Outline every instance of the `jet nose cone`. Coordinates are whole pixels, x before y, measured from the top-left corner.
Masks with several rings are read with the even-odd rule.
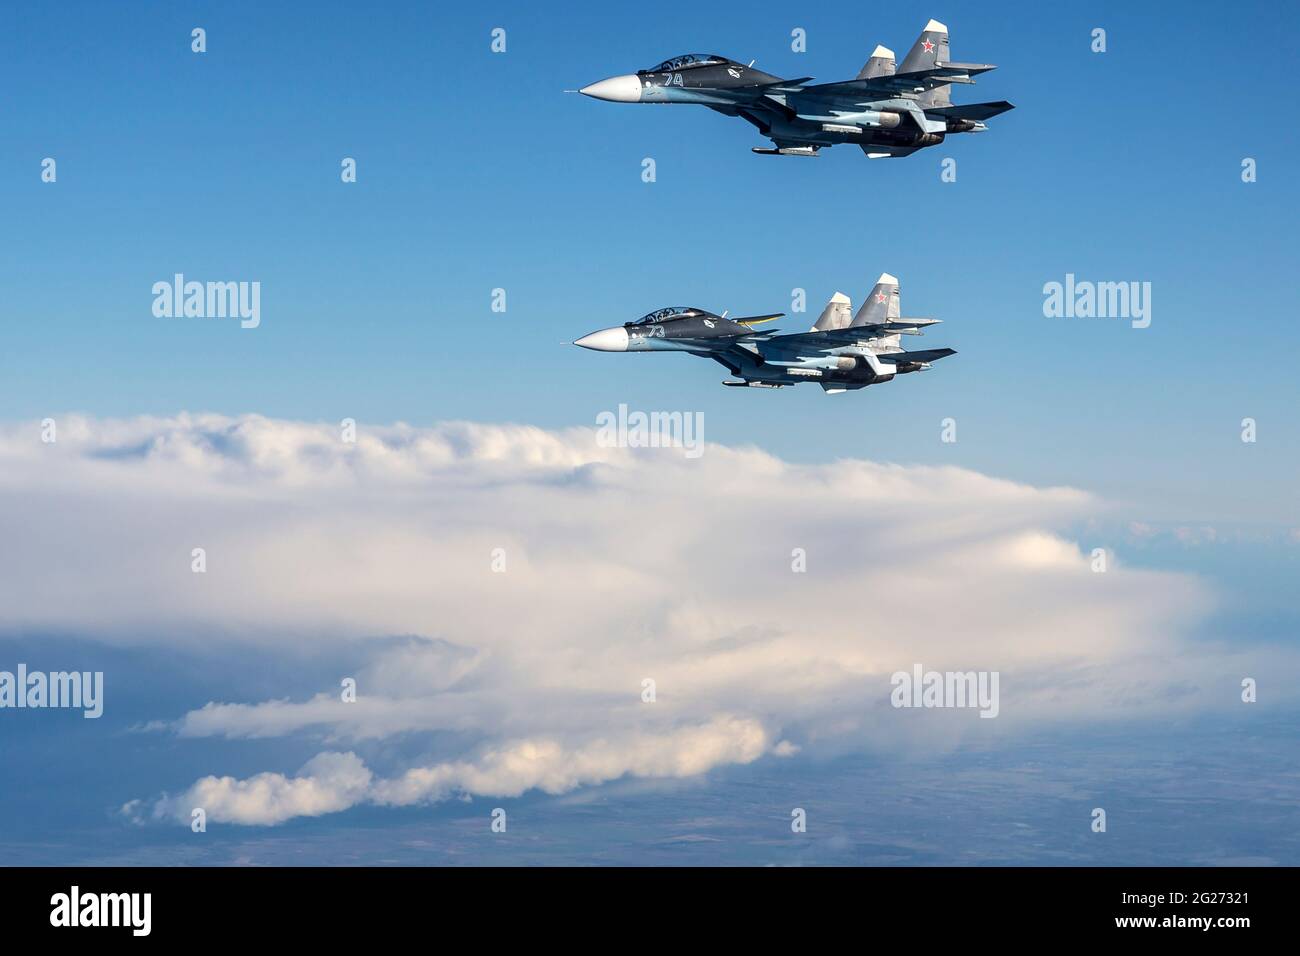
[[[599,351],[614,352],[622,352],[627,350],[629,337],[626,329],[620,326],[596,331],[578,339],[573,344],[585,348]]]
[[[582,88],[579,92],[594,98],[615,102],[639,102],[641,98],[642,85],[638,75],[623,75],[608,78]]]

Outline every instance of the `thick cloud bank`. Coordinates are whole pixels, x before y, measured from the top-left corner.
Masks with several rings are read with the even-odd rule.
[[[0,509],[5,537],[0,629],[76,633],[116,645],[221,645],[296,652],[369,638],[356,670],[313,694],[262,701],[213,701],[184,714],[158,714],[158,731],[190,737],[297,737],[320,742],[320,754],[299,769],[279,767],[244,779],[208,775],[172,795],[143,795],[128,808],[137,816],[185,820],[200,806],[211,821],[270,825],[362,804],[407,805],[464,795],[506,797],[534,789],[557,793],[622,777],[675,778],[794,753],[926,749],[993,740],[1044,721],[1091,721],[1225,706],[1238,680],[1231,653],[1184,636],[1211,604],[1203,585],[1188,576],[1132,569],[1112,553],[1105,573],[1094,572],[1092,556],[1062,535],[1099,505],[1077,489],[1029,487],[953,467],[913,467],[849,460],[813,466],[789,464],[758,450],[710,446],[696,459],[680,450],[598,448],[594,431],[451,423],[428,428],[360,426],[352,443],[334,425],[187,414],[173,419],[59,420],[56,442],[43,443],[37,422],[0,427]],[[892,708],[890,674],[914,667],[1001,673],[998,719],[982,720],[976,711]],[[423,735],[428,758],[380,775],[370,754],[398,735]],[[345,702],[339,681],[356,680],[356,701]],[[193,572],[199,547],[207,570]]]

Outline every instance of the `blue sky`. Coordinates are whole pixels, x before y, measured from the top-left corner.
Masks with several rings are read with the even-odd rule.
[[[308,23],[292,8],[261,4],[138,4],[131,16],[92,2],[11,9],[7,12],[6,207],[4,405],[13,418],[73,410],[114,415],[194,409],[378,422],[459,419],[583,425],[622,400],[636,407],[704,410],[711,440],[752,443],[806,461],[844,455],[963,464],[1034,482],[1074,483],[1141,501],[1166,518],[1296,519],[1294,385],[1288,363],[1300,344],[1292,303],[1294,178],[1286,172],[1297,132],[1278,96],[1243,94],[1231,63],[1247,64],[1256,90],[1285,90],[1288,57],[1270,53],[1296,24],[1294,10],[1245,3],[1226,18],[1210,3],[1169,10],[1110,3],[1070,12],[1024,3],[865,9],[831,3],[809,10],[762,2],[742,6],[661,3],[652,14],[574,3],[562,17],[511,5],[474,11],[397,2],[363,14],[349,4],[324,4]],[[950,24],[954,56],[999,64],[958,100],[1009,99],[1018,106],[986,135],[958,137],[905,163],[866,162],[857,150],[837,149],[809,163],[753,156],[754,130],[700,109],[637,109],[560,92],[686,50],[716,50],[782,75],[852,76],[878,41],[903,53],[930,14]],[[599,356],[560,346],[587,331],[678,301],[736,314],[789,309],[791,289],[806,288],[812,313],[837,288],[860,300],[881,270],[902,277],[905,311],[946,320],[924,343],[957,347],[962,358],[891,387],[830,399],[814,388],[773,394],[722,390],[719,368],[679,356]],[[179,270],[194,278],[254,278],[262,282],[264,324],[254,332],[153,318],[149,287]],[[1152,282],[1153,324],[1043,318],[1041,286],[1070,272],[1082,278]],[[1223,482],[1251,485],[1249,499],[1207,501]],[[1260,443],[1244,449],[1236,436],[1243,416],[1260,421]],[[187,32],[200,22],[208,29],[209,53],[190,53]],[[940,419],[959,419],[957,445],[938,442]],[[339,182],[341,157],[358,159],[359,183]],[[59,160],[58,184],[39,182],[42,157]],[[1089,52],[1092,27],[1108,29],[1108,53]],[[507,28],[508,53],[491,54],[488,32]],[[1258,159],[1259,182],[1240,182],[1242,157]],[[939,161],[957,159],[958,182],[939,182]],[[808,31],[808,53],[790,52],[792,28]],[[507,314],[489,311],[494,287],[507,289]],[[658,182],[640,182],[643,157],[656,158]]]
[[[366,426],[454,420],[539,426],[592,426],[598,413],[625,402],[633,408],[702,411],[707,439],[822,467],[841,459],[957,466],[1036,486],[1069,485],[1098,495],[1095,508],[1060,519],[1084,546],[1120,547],[1129,565],[1192,575],[1218,597],[1191,639],[1294,649],[1300,431],[1294,356],[1300,353],[1294,283],[1297,146],[1289,45],[1300,20],[1294,6],[1248,3],[526,4],[320,3],[309,15],[290,4],[92,3],[12,5],[2,13],[5,147],[0,152],[6,227],[0,240],[0,421],[82,413],[99,419],[191,411],[332,423],[349,416]],[[997,63],[958,102],[1009,99],[1017,106],[980,135],[956,137],[903,161],[868,162],[859,150],[840,146],[814,160],[755,157],[753,128],[699,108],[649,109],[608,103],[562,92],[684,52],[717,52],[782,76],[854,76],[877,42],[902,55],[931,16],[949,27],[955,59]],[[719,312],[789,311],[792,288],[807,290],[809,312],[774,323],[789,332],[807,326],[837,289],[858,302],[883,270],[900,276],[904,312],[945,321],[923,340],[960,352],[927,373],[856,393],[722,389],[715,365],[685,356],[599,355],[566,344],[665,304],[692,303]],[[112,716],[114,748],[98,770],[103,822],[95,822],[106,853],[134,846],[108,809],[212,772],[292,771],[319,748],[299,742],[189,745],[139,736],[138,723],[173,718],[210,700],[301,699],[330,683],[333,665],[295,656],[265,663],[273,679],[264,688],[219,669],[200,680],[192,649],[176,650],[167,694],[135,685]],[[260,280],[263,322],[256,328],[151,315],[151,285],[178,272],[199,280]],[[1042,285],[1065,277],[1152,283],[1152,323],[1044,317]],[[1,801],[0,839],[39,841],[85,817],[57,776]],[[131,643],[85,651],[87,634],[6,627],[3,659],[59,662],[59,647],[89,652],[131,672]],[[766,764],[725,770],[703,801],[781,785],[786,771]],[[869,771],[873,757],[837,756],[804,772],[833,785]],[[331,826],[383,826],[384,810],[349,810],[345,825],[306,820],[292,825],[329,844]],[[1061,772],[1105,762],[1086,735],[1051,757]],[[1257,833],[1197,849],[1202,858],[1266,856]],[[1131,846],[1123,862],[1175,862],[1167,835]],[[1196,726],[1180,725],[1165,744],[1134,732],[1134,752],[1194,745]],[[645,840],[659,839],[653,803],[635,805],[644,829],[627,837],[629,862]],[[1264,735],[1265,766],[1295,767],[1295,749]],[[6,740],[7,757],[32,762],[46,737]],[[1233,769],[1234,736],[1216,735],[1206,760]],[[1023,752],[1001,752],[989,773],[1014,781]],[[811,862],[872,862],[838,844]],[[190,29],[207,29],[208,53],[190,52]],[[1259,441],[1240,442],[1240,420],[1258,420]],[[591,847],[574,835],[563,853],[590,860]],[[957,419],[958,443],[940,442],[940,421]],[[489,31],[507,29],[506,54],[492,54]],[[1241,159],[1258,161],[1258,183],[1241,182]],[[1107,30],[1107,53],[1090,52],[1092,28]],[[343,157],[359,164],[356,184],[338,178]],[[40,180],[45,156],[58,160],[58,183]],[[955,183],[940,181],[940,160],[957,160]],[[808,52],[791,52],[790,33],[807,30]],[[656,160],[657,182],[641,182],[644,157]],[[493,288],[505,288],[508,310],[490,309]],[[131,786],[113,781],[114,766],[131,767]],[[41,734],[69,737],[64,724],[41,725]],[[48,825],[29,829],[29,813],[47,813]],[[1208,793],[1204,822],[1223,809]],[[901,862],[934,862],[933,847]],[[1131,522],[1150,523],[1154,535],[1134,533]]]

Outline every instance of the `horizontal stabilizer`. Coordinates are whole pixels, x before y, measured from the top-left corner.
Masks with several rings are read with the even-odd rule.
[[[877,356],[881,361],[895,364],[914,363],[928,363],[955,354],[956,350],[948,348],[921,350],[882,354]]]
[[[904,319],[897,321],[893,321],[871,328],[878,329],[881,335],[895,335],[899,334],[916,335],[924,335],[923,329],[934,324],[938,324],[942,320],[919,320]]]
[[[977,121],[982,121],[1013,109],[1013,105],[1006,101],[960,105],[925,109],[926,116]]]
[[[904,75],[941,74],[945,71],[951,71],[951,74],[958,74],[977,75],[997,69],[996,65],[976,63],[948,62],[937,63],[933,69],[916,71],[911,74],[902,74]]]

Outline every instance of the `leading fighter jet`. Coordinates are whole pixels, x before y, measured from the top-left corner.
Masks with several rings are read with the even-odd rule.
[[[754,326],[782,317],[778,314],[731,319],[694,307],[666,307],[630,323],[593,332],[574,341],[577,346],[603,352],[677,351],[709,358],[726,367],[735,378],[722,384],[737,387],[780,387],[814,381],[831,394],[891,381],[897,375],[929,369],[932,362],[956,353],[950,348],[904,351],[899,344],[901,335],[923,335],[923,329],[940,323],[938,319],[901,317],[899,285],[895,276],[882,273],[867,300],[854,315],[849,297],[836,291],[809,332],[779,335],[774,331],[754,331]]]
[[[947,26],[931,19],[897,70],[893,52],[878,45],[854,81],[810,85],[811,76],[787,81],[725,57],[709,54],[689,54],[669,59],[649,69],[601,80],[578,91],[591,97],[614,102],[700,104],[725,115],[743,117],[774,143],[773,147],[752,147],[759,154],[816,156],[820,148],[843,143],[857,144],[872,159],[904,156],[944,141],[946,134],[985,131],[987,120],[1014,107],[1006,101],[952,106],[949,93],[952,84],[974,84],[973,76],[995,69],[993,65],[950,62]]]

